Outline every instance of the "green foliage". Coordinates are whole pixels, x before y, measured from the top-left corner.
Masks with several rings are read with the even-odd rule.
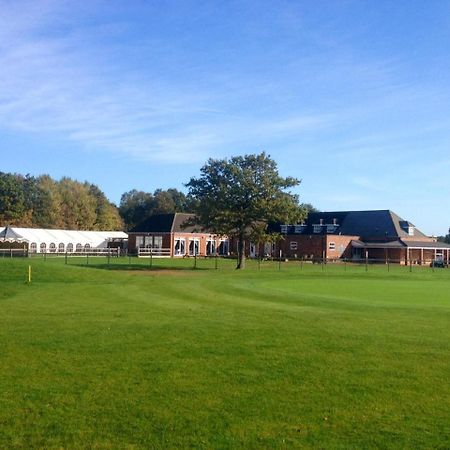
[[[438,241],[450,244],[450,227],[449,229],[449,233],[445,236],[439,236],[437,239]]]
[[[0,259],[0,448],[185,449],[267,449],[290,448],[313,449],[450,449],[448,371],[450,331],[450,271],[400,267],[371,266],[367,274],[363,267],[328,265],[324,270],[314,265],[284,264],[281,272],[275,266],[236,273],[226,260],[219,260],[221,270],[214,270],[209,260],[210,270],[181,270],[193,261],[159,260],[154,263],[162,270],[144,270],[148,262],[136,259],[131,263],[142,270],[103,270],[64,264],[64,259]],[[33,267],[34,281],[30,286],[24,283],[30,262]],[[128,268],[128,258],[113,261],[119,267]],[[107,268],[107,262],[98,257],[97,266]],[[82,264],[79,257],[69,264]]]
[[[125,224],[126,229],[130,230],[143,221],[152,215],[177,212],[187,212],[188,206],[186,197],[182,192],[172,188],[167,190],[156,189],[153,194],[142,191],[132,190],[123,194],[121,198],[119,209],[120,214]]]
[[[195,221],[205,229],[217,234],[225,235],[236,238],[238,245],[238,268],[243,268],[245,264],[244,244],[247,239],[256,242],[272,239],[273,235],[269,236],[268,225],[273,222],[296,223],[304,217],[304,211],[298,203],[298,196],[285,191],[300,184],[300,180],[290,177],[284,178],[279,175],[276,162],[263,152],[258,155],[248,155],[219,160],[211,159],[201,168],[201,177],[191,179],[186,185],[189,189],[189,196],[195,200],[193,212],[197,215]]]
[[[87,183],[81,183],[66,177],[57,182],[48,175],[43,175],[38,177],[24,176],[16,174],[0,173],[0,225],[11,225],[27,227],[77,229],[94,230],[116,230],[122,228],[122,222],[115,205],[109,202],[103,193],[97,186]]]
[[[14,225],[18,225],[29,222],[29,216],[27,206],[27,194],[32,187],[30,182],[30,178],[17,174],[6,173],[0,172],[0,223]]]

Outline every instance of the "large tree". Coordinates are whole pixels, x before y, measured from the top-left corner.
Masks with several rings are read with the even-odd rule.
[[[238,244],[238,259],[237,268],[242,270],[245,266],[245,242],[249,240],[257,242],[273,238],[268,232],[268,224],[273,222],[296,223],[304,217],[304,210],[299,204],[297,195],[292,194],[287,190],[300,184],[298,179],[290,177],[284,178],[279,175],[276,162],[263,152],[257,155],[236,156],[229,159],[210,159],[201,169],[200,177],[191,179],[186,185],[189,189],[189,196],[193,199],[192,204],[195,215],[194,221],[203,228],[220,235],[225,235],[235,238]]]

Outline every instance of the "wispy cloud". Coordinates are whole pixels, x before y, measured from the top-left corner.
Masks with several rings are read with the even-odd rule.
[[[0,47],[0,123],[3,128],[30,133],[55,133],[84,145],[87,151],[98,149],[149,161],[202,161],[215,147],[233,143],[241,134],[249,137],[300,132],[305,129],[321,127],[325,118],[314,115],[300,115],[296,113],[276,118],[239,117],[224,110],[222,94],[196,88],[184,90],[182,86],[167,81],[162,77],[139,73],[134,67],[118,67],[110,55],[120,51],[120,44],[110,44],[119,40],[125,26],[110,24],[96,28],[94,37],[102,36],[108,38],[108,50],[100,44],[92,47],[88,45],[92,28],[61,31],[49,33],[53,28],[48,22],[61,18],[61,9],[53,2],[44,2],[39,9],[28,3],[28,14],[16,16],[16,11],[3,6],[0,17],[1,41],[9,43]],[[149,49],[145,43],[139,51],[151,57],[154,42]]]

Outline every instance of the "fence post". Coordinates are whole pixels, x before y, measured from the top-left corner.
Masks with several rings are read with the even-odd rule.
[[[368,270],[368,252],[366,249],[365,256],[365,263],[366,273]]]
[[[281,270],[281,263],[282,251],[280,248],[279,253],[279,265],[278,269]]]
[[[153,250],[151,246],[150,251],[150,259],[149,264],[151,270],[153,263]]]
[[[86,253],[86,264],[89,265],[89,255],[90,254]]]
[[[68,254],[69,253],[65,252],[65,265],[69,264],[68,263]]]
[[[388,273],[389,271],[390,273],[390,261],[388,257],[387,262]]]
[[[110,265],[111,250],[109,247],[108,252],[107,259],[108,267],[109,269]]]
[[[302,256],[300,260],[300,269],[303,270],[303,261],[304,257]]]
[[[215,258],[215,270],[219,269],[218,268],[218,256],[216,251]]]
[[[412,258],[410,258],[409,264],[410,262],[409,267],[410,265],[410,270],[408,271],[412,272]]]

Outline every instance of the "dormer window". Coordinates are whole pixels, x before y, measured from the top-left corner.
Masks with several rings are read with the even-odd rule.
[[[414,231],[415,227],[410,223],[407,221],[400,221],[400,226],[404,232],[405,232],[410,236],[414,236]]]
[[[321,225],[313,225],[313,233],[317,234],[321,233],[322,227]]]
[[[287,234],[288,229],[288,225],[281,225],[280,228],[280,232],[283,234]]]
[[[327,233],[333,233],[336,229],[337,228],[336,225],[332,224],[334,225],[328,224],[327,227]]]

